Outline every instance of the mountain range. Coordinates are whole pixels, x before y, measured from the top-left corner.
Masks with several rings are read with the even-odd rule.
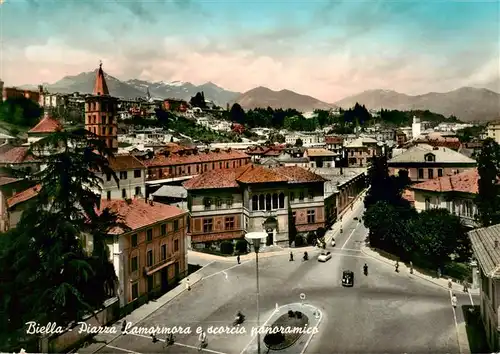
[[[126,81],[122,81],[110,75],[105,74],[110,93],[114,96],[124,98],[146,97],[148,89],[153,98],[175,98],[188,100],[198,92],[203,91],[206,99],[214,101],[218,105],[224,107],[228,104],[238,103],[246,110],[259,107],[286,108],[293,108],[302,112],[339,107],[346,109],[354,106],[356,102],[363,104],[369,109],[427,110],[447,116],[454,115],[464,121],[486,121],[500,118],[500,94],[490,90],[482,88],[463,87],[446,93],[431,92],[426,94],[413,96],[389,90],[369,90],[343,99],[333,103],[327,103],[310,96],[304,95],[288,90],[274,91],[268,88],[260,86],[243,93],[235,92],[224,89],[211,82],[198,86],[188,82],[175,81],[171,82],[151,82],[143,80],[133,79]],[[43,84],[49,92],[70,93],[76,92],[85,93],[92,93],[95,77],[95,71],[81,73],[75,76],[67,76],[52,84]],[[27,88],[33,86],[23,86]]]

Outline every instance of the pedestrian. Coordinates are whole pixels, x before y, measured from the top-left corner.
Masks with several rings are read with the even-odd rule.
[[[448,287],[451,291],[452,287],[452,281],[450,277],[448,280]]]
[[[237,258],[237,263],[240,264],[240,256],[238,253]]]
[[[467,293],[468,292],[468,288],[469,286],[467,281],[465,279],[463,282],[463,292]]]
[[[122,323],[121,331],[124,336],[126,333],[127,322],[125,318]]]
[[[456,298],[455,294],[453,294],[451,299],[451,303],[454,309],[456,309],[457,305],[457,296]]]
[[[201,349],[206,347],[207,345],[207,338],[206,334],[204,330],[203,329],[199,336],[199,342],[200,342],[198,350],[200,351]]]
[[[189,278],[187,278],[186,281],[186,288],[189,292],[191,290]]]
[[[294,257],[292,252],[290,252],[290,256],[289,261],[294,261]]]
[[[442,268],[438,267],[437,272],[437,277],[440,278],[441,278],[442,274],[441,269]]]
[[[410,274],[413,274],[413,264],[411,260],[410,263]]]
[[[155,334],[151,334],[152,341],[153,343],[157,343],[159,341]]]
[[[399,270],[399,263],[400,262],[396,261],[395,266],[395,272],[397,272],[398,274]]]

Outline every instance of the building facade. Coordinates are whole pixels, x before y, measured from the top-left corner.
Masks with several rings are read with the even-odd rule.
[[[204,173],[182,184],[188,192],[188,203],[191,214],[190,228],[191,242],[195,247],[210,242],[242,238],[246,232],[259,231],[268,232],[267,244],[289,245],[289,219],[293,220],[299,233],[314,231],[325,225],[323,188],[324,178],[300,167],[281,167],[269,168],[251,164],[232,169]]]
[[[500,120],[496,120],[488,123],[486,131],[486,136],[494,140],[498,143],[500,144]]]
[[[382,148],[378,146],[378,142],[374,139],[370,138],[358,138],[346,144],[344,148],[347,158],[348,163],[348,167],[364,167],[368,166],[370,162],[375,156],[379,156],[382,152]]]
[[[104,75],[101,64],[97,71],[93,93],[94,94],[85,98],[85,129],[95,134],[106,143],[107,147],[114,151],[118,151],[118,141],[117,137],[118,133],[117,124],[117,108],[118,100],[115,98],[110,96],[107,84]]]
[[[118,179],[118,183],[111,175],[101,176],[103,182],[101,187],[102,189],[102,197],[108,200],[117,199],[123,199],[144,197],[146,193],[146,167],[135,157],[131,155],[115,155],[115,158],[109,158],[109,164],[115,173]]]
[[[457,174],[464,171],[474,169],[477,165],[476,161],[451,149],[444,147],[436,147],[426,144],[418,144],[389,160],[387,164],[391,175],[396,175],[400,170],[404,170],[408,171],[409,178],[414,182],[420,182],[449,175]]]

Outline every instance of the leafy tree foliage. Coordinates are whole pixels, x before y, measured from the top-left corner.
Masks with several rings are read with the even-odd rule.
[[[0,120],[4,121],[8,123],[22,127],[31,127],[37,124],[41,116],[43,111],[37,103],[24,97],[17,97],[8,99],[0,104]]]
[[[486,127],[483,125],[474,125],[474,126],[461,129],[456,132],[457,136],[461,142],[470,142],[476,139],[479,139],[480,135],[484,132]]]
[[[302,139],[298,138],[297,140],[296,138],[295,146],[297,147],[301,147],[303,146],[303,142]]]
[[[500,146],[493,139],[489,138],[484,141],[481,151],[477,160],[478,166],[479,180],[478,182],[479,192],[476,198],[476,202],[478,210],[478,220],[484,227],[500,223],[500,193],[498,182],[500,175]]]
[[[100,197],[95,191],[100,191],[101,180],[96,173],[110,174],[118,182],[115,174],[109,166],[107,157],[111,155],[103,143],[92,134],[82,129],[69,132],[57,132],[35,144],[32,150],[47,166],[39,175],[41,188],[36,198],[29,204],[16,228],[1,236],[0,261],[3,277],[0,287],[0,334],[3,351],[21,345],[26,339],[24,323],[34,320],[43,325],[51,321],[61,325],[75,321],[101,307],[106,299],[115,295],[116,277],[113,265],[109,260],[106,237],[110,229],[117,227],[126,228],[114,213],[107,209],[99,213]],[[82,242],[89,234],[93,237],[93,253],[88,253]]]
[[[194,95],[196,96],[191,97],[190,102],[189,100],[190,105],[194,107],[205,108],[207,107],[205,99],[204,92],[198,92]]]
[[[395,126],[404,126],[411,125],[414,116],[421,118],[423,120],[431,122],[434,125],[444,122],[461,123],[456,117],[452,116],[447,118],[443,115],[432,112],[428,110],[416,110],[404,111],[381,109],[379,117],[374,119],[376,123],[384,123],[388,125]]]
[[[245,123],[245,116],[246,118],[245,112],[241,106],[240,104],[236,103],[232,105],[232,106],[229,113],[231,121],[243,124]]]

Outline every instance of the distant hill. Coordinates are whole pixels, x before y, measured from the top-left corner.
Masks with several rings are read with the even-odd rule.
[[[217,104],[224,107],[228,103],[240,95],[240,93],[226,90],[210,82],[197,86],[187,82],[174,81],[172,82],[152,82],[135,79],[123,81],[105,73],[105,76],[111,95],[117,97],[131,99],[139,97],[145,97],[148,89],[152,97],[160,99],[169,98],[174,98],[188,100],[198,92],[203,91],[206,99],[213,101]],[[67,76],[52,84],[43,84],[49,92],[70,93],[76,92],[85,93],[91,93],[93,89],[96,71],[83,73],[73,76]],[[32,88],[32,85],[26,85],[25,88]]]
[[[412,96],[388,90],[373,90],[365,91],[359,94],[348,97],[336,102],[335,105],[344,108],[350,108],[357,102],[364,105],[369,109],[378,109],[382,108],[386,109],[409,110],[427,110],[447,116],[454,115],[462,121],[487,121],[500,118],[500,94],[490,90],[481,88],[464,87],[456,90],[444,93],[439,93],[433,92],[421,95]]]
[[[274,91],[268,88],[261,86],[245,92],[235,99],[234,103],[240,104],[243,109],[265,108],[270,107],[274,109],[284,108],[285,109],[290,108],[295,109],[301,112],[305,112],[312,111],[316,109],[330,109],[334,106],[332,105],[321,101],[310,96],[298,94],[298,93],[288,90]]]

